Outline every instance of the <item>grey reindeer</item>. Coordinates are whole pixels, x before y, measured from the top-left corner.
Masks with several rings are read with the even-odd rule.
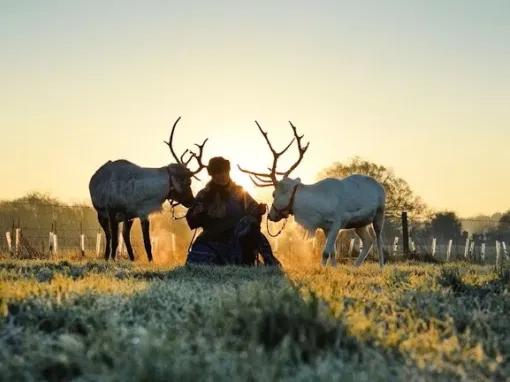
[[[141,167],[126,160],[109,161],[99,168],[90,179],[89,188],[93,205],[97,212],[99,222],[105,233],[106,239],[105,260],[115,259],[118,243],[118,224],[123,221],[123,229],[122,233],[129,257],[133,262],[134,258],[133,249],[130,240],[130,232],[134,218],[140,218],[145,250],[149,261],[153,260],[150,236],[149,213],[161,210],[162,204],[168,200],[173,207],[179,204],[190,207],[194,200],[191,188],[191,178],[196,176],[205,166],[202,162],[203,149],[208,139],[204,140],[202,144],[196,144],[199,153],[186,149],[179,158],[173,150],[173,139],[176,127],[181,117],[179,117],[172,126],[169,141],[165,142],[176,162],[160,168],[153,168]],[[196,160],[198,167],[195,171],[191,171],[188,166],[192,159]]]

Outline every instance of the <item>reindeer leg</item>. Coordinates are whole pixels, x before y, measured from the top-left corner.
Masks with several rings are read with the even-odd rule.
[[[109,260],[111,248],[111,235],[109,223],[109,218],[106,216],[102,216],[98,214],[98,219],[100,224],[102,228],[105,233],[106,240],[105,251],[104,257],[106,261]]]
[[[115,215],[114,213],[110,213],[109,219],[109,223],[111,236],[111,243],[110,256],[114,261],[115,259],[117,250],[118,242],[118,223],[115,219]]]
[[[322,256],[322,265],[326,266],[329,257],[330,265],[336,266],[335,248],[335,244],[338,233],[342,226],[340,221],[332,226],[330,230],[326,232],[326,244]]]
[[[356,234],[361,238],[363,245],[363,249],[361,253],[359,255],[355,262],[355,266],[358,267],[361,265],[368,255],[373,246],[372,238],[369,232],[369,226],[365,226],[367,227],[357,228],[355,230]]]
[[[130,232],[133,222],[132,220],[125,220],[123,223],[123,229],[122,233],[123,237],[129,257],[131,261],[134,261],[134,255],[132,246],[130,240]]]
[[[373,226],[376,236],[378,251],[379,262],[381,269],[383,266],[384,262],[384,258],[382,238],[382,230],[384,222],[384,210],[378,210],[375,217],[373,222]]]
[[[150,238],[150,223],[148,217],[143,217],[145,218],[141,218],[141,222],[143,237],[145,249],[148,257],[148,262],[152,262],[153,259],[152,254],[152,248]]]

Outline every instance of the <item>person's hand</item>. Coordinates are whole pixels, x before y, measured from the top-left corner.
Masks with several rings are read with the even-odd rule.
[[[258,214],[262,215],[266,213],[267,208],[267,204],[263,203],[259,203],[261,204],[258,204],[258,206],[257,210]]]
[[[202,204],[198,204],[194,206],[192,212],[193,210],[193,214],[196,215],[202,214],[206,212],[205,206]]]

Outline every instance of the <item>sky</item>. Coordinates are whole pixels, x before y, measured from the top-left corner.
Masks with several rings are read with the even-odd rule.
[[[174,143],[180,151],[209,136],[204,159],[220,154],[249,168],[264,170],[272,158],[253,121],[258,120],[278,147],[286,144],[293,134],[287,121],[292,120],[311,145],[296,173],[306,183],[312,183],[320,170],[336,161],[344,162],[356,156],[393,168],[432,209],[456,211],[461,217],[510,209],[510,1],[249,1],[34,1],[0,0],[0,180],[0,199],[13,199],[31,191],[43,191],[69,202],[89,201],[88,184],[91,174],[106,161],[123,158],[143,166],[160,167],[172,162],[165,141],[175,118],[182,116]],[[255,194],[246,178],[234,171],[233,177]],[[282,163],[283,168],[295,159],[295,150]]]

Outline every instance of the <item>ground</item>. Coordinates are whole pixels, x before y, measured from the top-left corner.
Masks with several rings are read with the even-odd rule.
[[[510,340],[509,299],[510,272],[466,263],[440,264],[406,263],[389,264],[382,272],[375,263],[367,263],[358,269],[344,265],[335,269],[299,264],[286,265],[284,269],[224,267],[167,267],[131,264],[127,262],[80,261],[1,260],[0,265],[0,380],[21,380],[144,380],[148,381],[187,380],[339,380],[346,381],[407,380],[504,380],[510,377]]]

